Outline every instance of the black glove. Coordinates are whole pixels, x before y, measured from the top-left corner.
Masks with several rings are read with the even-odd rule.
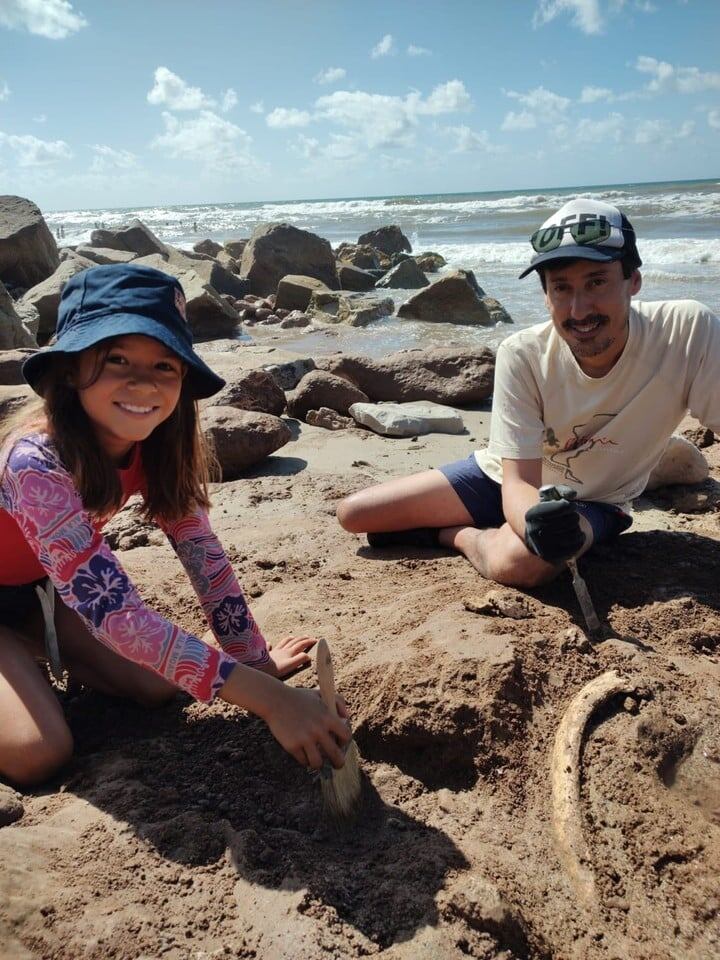
[[[579,553],[586,540],[580,526],[579,515],[575,505],[566,499],[543,501],[530,508],[525,515],[525,543],[529,550],[547,562],[554,564],[562,563]]]

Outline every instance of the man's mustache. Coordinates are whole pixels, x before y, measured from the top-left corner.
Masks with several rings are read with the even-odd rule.
[[[563,328],[567,330],[578,324],[582,325],[594,322],[603,322],[609,319],[606,315],[595,314],[593,315],[589,315],[581,319],[572,318],[572,317],[563,322]]]

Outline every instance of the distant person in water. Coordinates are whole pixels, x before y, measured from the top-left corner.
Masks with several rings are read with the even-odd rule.
[[[581,198],[566,203],[530,237],[534,256],[519,278],[537,272],[551,319],[508,336],[498,348],[489,446],[460,461],[374,486],[347,497],[338,505],[337,516],[346,531],[367,533],[372,547],[406,544],[450,547],[462,552],[485,578],[507,585],[531,587],[555,578],[567,560],[616,537],[632,524],[631,500],[641,494],[672,433],[688,411],[714,432],[720,432],[720,321],[706,306],[693,300],[634,302],[642,283],[635,233],[626,216],[610,204]],[[539,488],[544,484],[571,486],[578,499],[539,502]]]
[[[48,661],[53,671],[111,696],[130,697],[145,705],[162,704],[179,689],[204,702],[217,697],[261,716],[279,743],[303,765],[319,768],[326,757],[338,768],[345,762],[341,746],[351,738],[347,726],[311,691],[284,685],[279,679],[309,662],[312,637],[287,638],[269,649],[208,518],[210,458],[198,420],[197,400],[214,395],[225,384],[194,351],[185,315],[185,296],[177,280],[151,268],[129,265],[91,267],[71,279],[62,291],[55,344],[31,356],[23,367],[25,378],[44,401],[5,424],[0,439],[0,777],[24,785],[44,780],[67,761],[72,751],[72,735],[41,664]],[[214,638],[213,644],[188,632],[147,606],[105,539],[101,529],[134,492],[143,496],[145,517],[162,528],[193,585]]]

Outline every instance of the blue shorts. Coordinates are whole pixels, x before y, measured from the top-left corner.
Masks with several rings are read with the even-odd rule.
[[[472,454],[465,459],[442,466],[438,468],[448,480],[472,518],[474,526],[481,528],[496,528],[502,526],[505,521],[502,504],[501,485],[486,475],[478,465],[473,453]],[[593,543],[598,544],[612,540],[632,525],[632,517],[615,505],[597,501],[576,500],[575,505],[589,523],[593,531]]]

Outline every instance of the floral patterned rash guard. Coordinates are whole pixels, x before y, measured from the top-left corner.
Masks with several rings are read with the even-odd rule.
[[[100,522],[93,520],[84,508],[72,478],[46,434],[35,433],[18,440],[10,451],[0,485],[0,513],[6,510],[39,563],[39,575],[48,574],[64,604],[77,612],[97,639],[127,659],[149,668],[197,699],[209,702],[217,693],[238,661],[257,668],[269,661],[268,647],[248,608],[234,572],[211,526],[206,510],[199,509],[175,523],[158,522],[186,570],[222,651],[187,633],[147,607],[103,537]],[[0,552],[8,547],[0,543]]]

